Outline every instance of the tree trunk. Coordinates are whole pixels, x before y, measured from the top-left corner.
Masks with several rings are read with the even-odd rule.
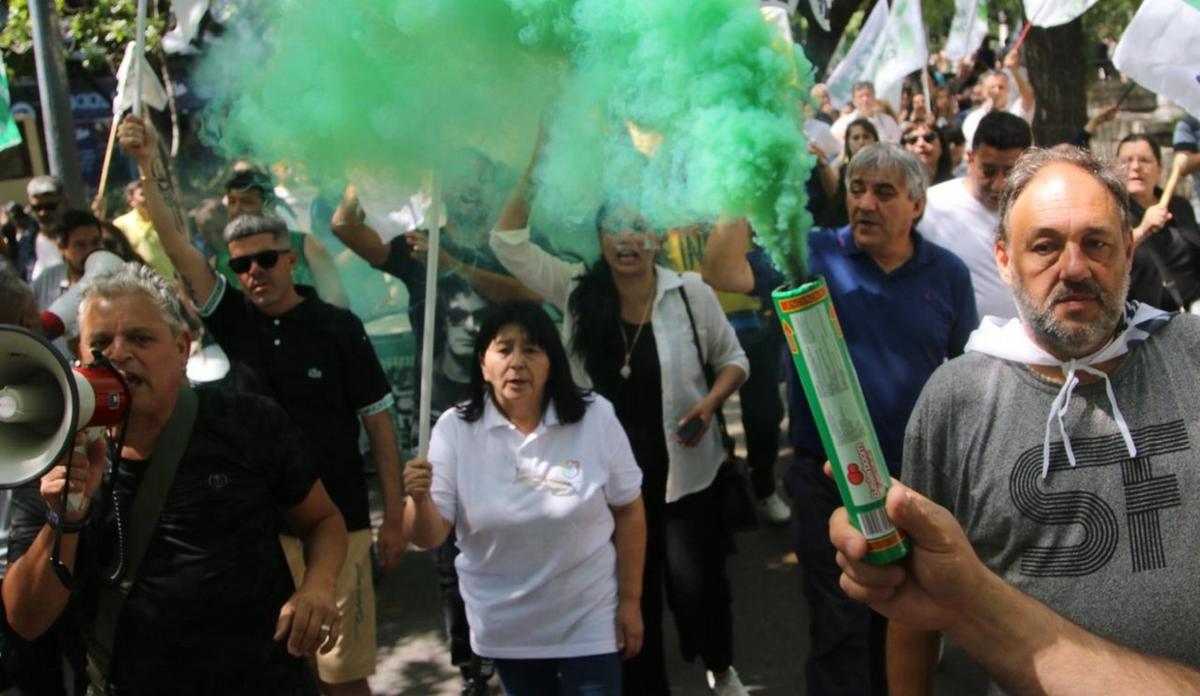
[[[1036,113],[1033,126],[1034,142],[1041,146],[1050,146],[1067,141],[1077,134],[1087,120],[1086,101],[1087,59],[1082,19],[1078,18],[1069,23],[1052,28],[1033,27],[1027,36],[1024,59],[1036,97]]]
[[[814,19],[808,0],[800,0],[797,11],[808,21],[808,29],[803,44],[804,53],[814,65],[818,81],[824,80],[829,62],[848,23],[855,12],[864,5],[864,0],[839,0],[833,3],[830,9],[830,31],[826,33]],[[867,0],[865,9],[869,13],[877,0]]]

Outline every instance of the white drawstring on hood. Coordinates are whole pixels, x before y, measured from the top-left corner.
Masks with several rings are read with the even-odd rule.
[[[1053,423],[1056,419],[1067,457],[1072,468],[1077,464],[1065,423],[1071,397],[1080,382],[1077,373],[1081,371],[1104,379],[1107,395],[1115,421],[1131,458],[1136,456],[1136,447],[1126,421],[1117,403],[1111,381],[1106,373],[1091,366],[1122,356],[1167,323],[1173,315],[1151,306],[1130,300],[1126,305],[1123,317],[1113,340],[1091,355],[1065,361],[1059,360],[1034,343],[1025,331],[1019,319],[1003,320],[994,316],[985,316],[979,328],[971,334],[965,349],[1017,363],[1059,367],[1063,372],[1065,381],[1052,403],[1047,419],[1043,449],[1043,479],[1048,475],[1050,460],[1050,441]]]

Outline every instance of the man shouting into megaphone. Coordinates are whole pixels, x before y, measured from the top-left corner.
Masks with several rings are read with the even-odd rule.
[[[183,376],[189,342],[175,294],[167,282],[149,268],[130,263],[94,279],[84,291],[80,306],[80,351],[84,362],[108,361],[128,386],[131,405],[126,424],[109,432],[110,445],[100,440],[60,462],[39,480],[16,492],[10,558],[14,558],[1,589],[9,623],[22,637],[33,638],[47,629],[72,601],[87,635],[90,694],[141,693],[206,694],[317,694],[316,683],[302,656],[332,647],[340,633],[333,586],[347,550],[345,524],[319,481],[302,439],[281,409],[271,401],[220,386],[191,390]],[[279,511],[292,531],[304,541],[308,571],[295,588],[278,541]],[[64,492],[82,495],[82,510],[64,503]]]

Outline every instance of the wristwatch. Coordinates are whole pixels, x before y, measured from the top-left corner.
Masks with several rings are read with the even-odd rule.
[[[69,534],[79,533],[86,525],[87,519],[87,515],[75,522],[68,522],[56,511],[52,509],[47,509],[46,522],[49,527],[57,531]]]

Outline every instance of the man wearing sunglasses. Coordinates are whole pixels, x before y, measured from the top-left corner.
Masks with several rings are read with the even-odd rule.
[[[384,516],[376,547],[379,563],[386,569],[395,566],[407,545],[401,527],[403,508],[399,456],[390,412],[393,402],[391,388],[359,318],[320,299],[312,287],[295,283],[292,273],[297,261],[284,221],[244,212],[235,216],[224,230],[230,268],[244,289],[239,291],[211,268],[202,254],[189,244],[177,195],[158,153],[154,128],[129,115],[118,130],[122,147],[137,161],[144,180],[147,207],[165,249],[197,306],[197,312],[229,358],[251,368],[308,439],[307,445],[317,458],[320,478],[344,518],[350,535],[347,557],[337,581],[338,606],[341,611],[342,635],[330,653],[317,657],[318,671],[325,694],[370,694],[366,678],[375,671],[375,612],[370,553],[372,544],[367,483],[358,444],[360,424],[367,434],[379,475],[384,502]],[[305,558],[295,537],[281,537],[293,574],[301,577]]]
[[[979,317],[990,315],[1006,319],[1016,318],[1017,313],[1011,290],[1001,279],[994,257],[995,236],[999,221],[1000,192],[1017,159],[1032,144],[1032,134],[1027,123],[1019,117],[996,109],[982,118],[976,131],[972,150],[967,152],[967,177],[948,180],[930,188],[925,213],[917,230],[926,238],[958,255],[970,270]]]
[[[60,179],[53,176],[40,176],[32,178],[26,187],[30,210],[37,223],[36,234],[27,233],[18,238],[18,264],[22,269],[29,268],[26,280],[33,282],[45,269],[62,263],[62,256],[58,249],[57,226],[63,207],[64,187]]]

